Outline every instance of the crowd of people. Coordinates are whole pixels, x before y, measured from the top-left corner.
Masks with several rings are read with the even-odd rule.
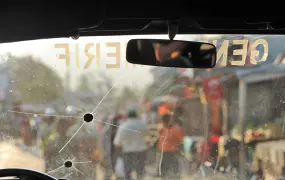
[[[141,113],[134,109],[130,109],[126,114],[108,113],[100,119],[87,123],[83,124],[83,119],[80,119],[77,111],[71,107],[67,107],[63,113],[58,112],[52,108],[46,108],[43,115],[33,114],[16,113],[22,111],[15,109],[15,115],[14,128],[19,130],[13,134],[23,139],[24,144],[27,146],[35,145],[40,147],[45,164],[45,172],[57,178],[64,178],[81,179],[92,180],[97,176],[98,168],[102,168],[101,175],[104,180],[110,180],[115,178],[118,180],[125,180],[137,179],[142,179],[149,174],[149,168],[156,170],[150,176],[176,180],[181,179],[182,170],[185,170],[185,166],[181,164],[181,159],[185,159],[190,163],[194,162],[194,171],[197,171],[206,161],[211,162],[211,168],[218,170],[220,166],[228,167],[222,164],[222,159],[217,161],[217,149],[210,147],[203,141],[196,140],[185,133],[181,125],[172,112],[161,114],[154,116],[151,112],[145,113]],[[152,134],[154,129],[157,135],[155,143],[148,143],[147,137]],[[224,146],[227,150],[235,149],[238,145],[233,141]],[[257,179],[264,176],[260,167],[252,177]],[[230,159],[234,167],[239,167],[232,157]],[[65,164],[68,161],[74,163],[68,169]],[[154,125],[158,128],[149,128],[149,125]],[[238,154],[236,153],[235,157],[238,158]],[[187,174],[192,170],[188,169]]]
[[[106,163],[105,168],[109,170],[105,172],[105,179],[110,179],[113,172],[119,178],[130,180],[128,179],[132,179],[132,171],[136,172],[136,179],[142,179],[145,174],[147,154],[149,147],[144,137],[150,133],[147,127],[148,122],[146,118],[141,118],[135,110],[129,110],[127,118],[122,124],[122,119],[115,117],[114,119],[115,125],[120,125],[119,128],[106,125],[106,129],[103,130],[102,136],[104,137],[102,143],[105,144],[104,153],[104,159]],[[159,131],[158,143],[156,143],[159,154],[157,157],[157,174],[164,179],[168,178],[175,179],[180,179],[180,174],[179,161],[177,155],[180,143],[183,140],[184,136],[182,129],[174,123],[171,114],[167,114],[162,117],[163,126]],[[110,149],[110,151],[106,151],[106,149]],[[109,143],[110,148],[107,147]],[[117,171],[124,171],[123,173]],[[107,135],[111,134],[111,136]],[[106,138],[110,137],[110,139]]]
[[[135,172],[137,179],[142,179],[146,173],[146,162],[150,148],[146,141],[145,137],[150,133],[148,127],[148,122],[146,114],[141,115],[134,109],[130,109],[126,115],[114,114],[108,114],[99,122],[94,122],[81,127],[82,121],[76,117],[75,111],[70,110],[66,110],[64,116],[58,116],[54,108],[47,108],[44,113],[44,116],[34,115],[27,117],[27,115],[17,114],[18,118],[21,117],[22,121],[20,134],[27,146],[36,143],[41,149],[45,163],[45,171],[51,175],[60,178],[67,178],[72,175],[74,177],[89,179],[96,177],[97,167],[103,168],[104,180],[111,180],[114,176],[117,179],[132,179],[133,172]],[[179,125],[175,124],[171,114],[166,114],[160,119],[163,125],[159,132],[159,136],[155,145],[158,152],[156,166],[157,175],[163,178],[179,179],[180,171],[177,153],[180,143],[184,139],[184,134]],[[56,169],[64,165],[67,160],[74,162],[90,162],[87,164],[79,165],[73,168],[64,168]],[[71,142],[67,143],[71,138]],[[78,130],[81,126],[80,132]]]

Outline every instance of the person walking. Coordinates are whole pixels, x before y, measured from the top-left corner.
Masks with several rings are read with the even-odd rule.
[[[103,122],[108,123],[108,124],[105,124],[102,130],[102,132],[100,136],[101,147],[102,149],[104,160],[103,165],[105,170],[104,173],[104,180],[111,180],[112,177],[115,171],[114,166],[115,168],[116,158],[114,155],[115,154],[114,150],[114,147],[113,142],[117,127],[112,126],[108,125],[111,124],[117,125],[116,120],[117,117],[114,115],[109,115],[104,118]]]
[[[16,101],[14,102],[13,103],[13,110],[14,112],[10,115],[12,115],[11,120],[11,128],[10,130],[13,134],[13,136],[18,138],[21,137],[21,122],[23,117],[21,113],[18,113],[22,111],[21,108],[22,102],[20,101]]]
[[[184,136],[184,134],[181,128],[173,123],[171,115],[165,114],[167,115],[163,115],[162,119],[163,125],[162,129],[160,130],[158,144],[158,149],[160,153],[158,167],[159,165],[158,170],[159,174],[162,178],[163,179],[169,179],[176,180],[180,179],[180,172],[178,155],[179,145],[182,140],[183,140]]]
[[[78,174],[76,170],[71,168],[66,168],[65,165],[66,161],[72,161],[71,159],[75,158],[75,155],[76,151],[72,151],[75,149],[69,147],[64,149],[63,152],[59,153],[60,150],[70,138],[67,136],[67,132],[69,128],[69,119],[67,118],[60,118],[56,124],[56,134],[50,138],[47,144],[45,149],[46,151],[45,155],[49,157],[49,161],[47,172],[54,177],[59,178],[66,178],[74,177]],[[56,168],[61,167],[63,168],[58,169]]]
[[[75,158],[76,163],[77,162],[86,162],[82,164],[80,163],[77,164],[76,169],[79,170],[75,179],[74,175],[71,179],[79,180],[80,179],[88,180],[92,180],[96,179],[97,175],[96,168],[101,157],[101,151],[99,151],[98,140],[98,131],[96,131],[97,127],[95,122],[91,122],[87,124],[83,125],[82,126],[82,121],[76,121],[79,120],[75,118],[71,118],[72,125],[70,127],[67,133],[68,139],[73,138],[71,139],[73,140],[68,143],[68,148],[73,150],[72,151],[72,155],[71,157]],[[71,117],[78,116],[77,113],[70,111],[69,114]],[[80,128],[80,131],[77,130]],[[73,135],[76,134],[75,136]]]
[[[55,119],[56,111],[52,108],[47,108],[45,111],[45,116],[42,123],[39,127],[40,128],[39,135],[40,147],[43,153],[43,156],[45,160],[45,167],[47,172],[50,168],[53,168],[49,166],[52,164],[51,159],[46,150],[47,145],[51,139],[53,139],[56,135],[56,130],[55,125],[56,117]]]
[[[146,157],[147,145],[144,139],[144,136],[147,132],[147,128],[145,122],[139,119],[136,110],[132,109],[128,111],[128,119],[123,123],[122,123],[117,132],[114,139],[114,143],[116,150],[122,153],[124,165],[125,175],[125,179],[128,180],[132,179],[131,176],[132,171],[135,170],[137,177],[136,179],[140,180],[143,178],[145,171],[145,161]]]
[[[29,123],[29,120],[27,116],[23,114],[21,114],[21,135],[23,139],[23,141],[26,146],[30,146],[32,142],[32,134],[31,127]]]
[[[41,119],[39,115],[35,114],[30,118],[30,122],[29,120],[32,129],[32,133],[33,141],[36,142],[37,142],[37,138],[38,134],[39,126],[41,122]]]

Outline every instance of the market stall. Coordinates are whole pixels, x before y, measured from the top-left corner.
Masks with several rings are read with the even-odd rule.
[[[237,137],[240,141],[239,148],[240,148],[239,157],[239,170],[243,177],[247,173],[244,165],[247,161],[252,162],[252,153],[255,147],[254,146],[258,141],[252,146],[246,146],[247,141],[252,141],[253,139],[261,141],[274,139],[275,138],[284,138],[284,135],[280,131],[276,125],[274,125],[274,119],[281,116],[281,110],[284,106],[282,102],[280,102],[280,94],[281,96],[285,93],[283,91],[284,87],[283,83],[278,82],[284,81],[285,73],[285,65],[264,65],[237,71],[236,76],[238,79],[238,115],[236,116],[238,121],[237,125],[239,130],[240,137],[233,135],[233,137]],[[257,124],[262,125],[263,123],[263,128],[259,128],[259,132],[258,130],[247,131],[245,128],[246,120],[248,119]],[[279,108],[271,108],[274,107],[279,106]]]
[[[153,117],[151,118],[156,118],[156,120],[154,120],[148,121],[148,123],[149,135],[145,137],[146,140],[149,147],[151,147],[155,146],[156,142],[157,142],[159,133],[158,133],[160,128],[162,127],[161,118],[162,115],[172,112],[175,105],[178,100],[178,98],[174,96],[166,95],[168,96],[161,96],[154,99],[151,104],[151,108],[149,108],[153,111],[148,113],[151,115],[153,115],[150,113],[155,113],[157,114]]]
[[[245,144],[254,144],[258,142],[275,140],[278,139],[285,139],[285,135],[284,131],[280,125],[276,123],[273,122],[273,123],[258,125],[254,126],[252,123],[248,122],[247,122],[245,126],[244,140]],[[238,126],[235,126],[233,130],[232,129],[231,137],[239,141],[242,139],[240,131],[238,130]]]
[[[256,170],[260,169],[263,171],[265,175],[276,179],[281,176],[282,170],[282,169],[285,165],[285,140],[278,140],[276,141],[272,141],[259,143],[256,145],[253,163],[252,167],[253,171],[258,171]]]
[[[221,95],[218,100],[210,101],[207,99],[212,115],[210,121],[212,124],[210,133],[213,134],[214,130],[219,133],[218,131],[222,132],[220,137],[236,140],[239,142],[238,147],[242,150],[238,153],[239,161],[241,168],[245,168],[245,160],[250,162],[252,160],[251,155],[254,150],[254,146],[256,143],[265,141],[285,138],[284,134],[282,132],[283,123],[284,119],[282,113],[285,104],[282,102],[281,97],[285,95],[284,87],[285,71],[285,65],[277,65],[267,64],[260,66],[255,66],[247,68],[235,67],[225,68],[201,73],[196,77],[196,81],[203,87],[205,93],[215,95]],[[214,82],[219,79],[222,86],[222,90],[219,90],[219,84]],[[213,127],[220,127],[220,130]]]

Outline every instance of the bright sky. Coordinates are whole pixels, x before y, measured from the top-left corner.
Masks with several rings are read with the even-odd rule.
[[[166,39],[169,37],[165,35],[157,35],[155,36],[146,35],[142,36],[125,36],[91,37],[83,37],[73,41],[71,38],[49,39],[44,40],[28,41],[14,43],[0,44],[0,55],[3,55],[9,52],[16,56],[27,55],[38,57],[46,64],[54,69],[61,77],[65,77],[65,73],[67,69],[66,60],[60,59],[60,55],[65,53],[65,48],[56,48],[54,44],[66,44],[69,48],[71,80],[71,86],[76,87],[78,77],[85,72],[95,71],[93,72],[103,71],[110,77],[111,77],[118,86],[123,85],[128,85],[130,86],[135,85],[142,88],[153,81],[152,76],[148,70],[152,67],[146,66],[142,66],[132,67],[132,65],[127,63],[125,59],[125,46],[128,40],[132,38],[151,38]],[[116,68],[106,68],[106,64],[116,64],[116,58],[107,53],[116,53],[116,47],[109,47],[105,44],[113,42],[120,43],[120,66]],[[89,49],[88,53],[95,56],[89,67],[86,69],[83,68],[89,58],[85,54],[86,45],[93,42],[93,46]],[[187,40],[191,40],[197,36],[193,35],[187,36]],[[100,60],[99,61],[99,66],[96,61],[96,55],[98,55]],[[183,37],[178,35],[176,39],[180,39]],[[98,44],[100,44],[100,50],[98,50]],[[77,62],[79,62],[79,67],[77,67]]]

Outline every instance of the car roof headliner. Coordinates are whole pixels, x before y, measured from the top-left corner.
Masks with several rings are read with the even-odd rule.
[[[225,4],[217,2],[195,1],[185,1],[176,0],[175,3],[160,2],[149,4],[149,2],[131,1],[127,2],[115,1],[109,3],[97,1],[90,2],[86,1],[78,1],[75,3],[71,1],[62,1],[61,4],[51,1],[40,1],[29,3],[25,1],[23,6],[19,5],[15,6],[13,1],[9,4],[5,4],[0,7],[0,21],[1,25],[0,32],[0,43],[28,40],[64,37],[76,36],[78,33],[78,28],[81,28],[80,36],[113,35],[152,34],[158,34],[167,33],[166,20],[179,20],[179,33],[200,33],[215,34],[219,33],[234,34],[240,34],[244,33],[251,34],[284,34],[285,23],[282,16],[267,16],[243,17],[238,13],[233,13],[235,7],[230,4]],[[243,4],[243,0],[238,2]],[[254,14],[254,10],[249,11]]]

